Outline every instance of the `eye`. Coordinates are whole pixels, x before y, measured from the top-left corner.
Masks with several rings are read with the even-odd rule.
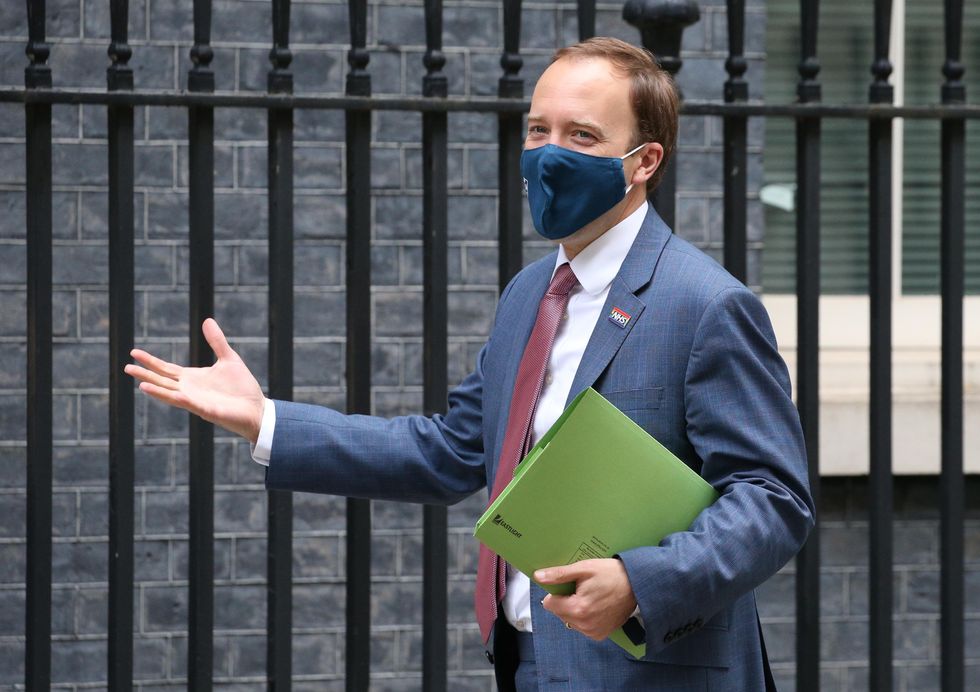
[[[582,141],[594,141],[595,137],[589,132],[585,130],[576,130],[571,133],[573,138]]]
[[[547,134],[547,129],[542,125],[531,125],[528,129],[528,134],[530,135]]]

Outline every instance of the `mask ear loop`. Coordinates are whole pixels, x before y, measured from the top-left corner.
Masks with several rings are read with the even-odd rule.
[[[620,157],[621,160],[624,160],[632,155],[644,147],[647,143],[642,143],[626,154]],[[626,189],[624,196],[629,193],[634,186],[635,185],[631,183]]]

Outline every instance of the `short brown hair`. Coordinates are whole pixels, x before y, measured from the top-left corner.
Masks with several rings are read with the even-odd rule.
[[[662,160],[658,168],[647,182],[647,190],[652,191],[660,182],[675,148],[678,128],[679,100],[673,80],[669,74],[660,67],[649,52],[618,39],[607,37],[596,37],[559,49],[553,56],[552,63],[564,58],[575,59],[601,58],[609,61],[617,71],[631,78],[630,99],[637,122],[637,129],[632,147],[649,142],[661,143],[664,151]]]

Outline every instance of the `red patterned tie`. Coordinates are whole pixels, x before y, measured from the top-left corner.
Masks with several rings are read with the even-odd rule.
[[[513,477],[514,470],[528,449],[533,416],[543,384],[551,350],[563,315],[567,306],[569,292],[578,280],[566,262],[558,268],[547,292],[540,302],[537,317],[520,363],[510,407],[507,427],[490,499],[491,504]],[[499,603],[506,590],[506,564],[493,552],[480,544],[475,601],[477,617],[484,644],[488,643],[492,627],[497,617]]]

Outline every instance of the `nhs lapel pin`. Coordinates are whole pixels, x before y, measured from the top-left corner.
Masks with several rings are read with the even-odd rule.
[[[613,307],[608,317],[610,321],[622,329],[626,327],[631,319],[630,315],[617,307]]]

